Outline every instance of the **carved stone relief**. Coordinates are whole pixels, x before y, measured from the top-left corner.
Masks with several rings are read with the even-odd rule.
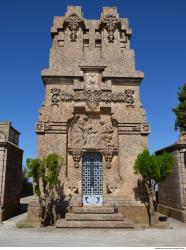
[[[56,89],[51,89],[52,96],[51,99],[51,105],[54,106],[59,106],[59,102],[62,101],[67,101],[65,102],[73,101],[78,102],[82,101],[86,102],[87,105],[90,110],[93,111],[96,109],[100,102],[106,102],[104,103],[115,102],[121,102],[129,104],[127,105],[133,107],[134,101],[134,90],[129,90],[131,89],[126,90],[123,92],[117,92],[113,93],[109,91],[96,90],[92,89],[87,89],[74,91],[74,93],[69,93],[63,92],[62,93],[60,89],[54,88]]]
[[[99,88],[99,77],[98,73],[94,72],[88,72],[85,74],[86,82],[85,80],[86,86],[86,88],[91,89]]]
[[[106,164],[106,168],[110,169],[111,168],[111,164],[114,154],[115,153],[114,148],[106,148],[102,150],[102,153],[105,159]]]
[[[70,36],[71,40],[72,41],[76,41],[77,37],[77,32],[82,25],[83,28],[84,24],[84,20],[81,18],[75,13],[74,13],[70,15],[65,19],[64,24],[65,29],[67,26],[71,32]]]
[[[103,155],[105,159],[107,168],[111,168],[111,163],[114,155],[117,151],[117,128],[113,126],[112,121],[107,118],[107,120],[99,119],[94,119],[84,114],[74,116],[70,126],[68,146],[72,155],[74,162],[74,167],[79,167],[79,163],[81,158],[81,154],[82,150],[99,150]]]
[[[102,20],[101,19],[100,26],[106,29],[108,33],[108,41],[110,42],[114,42],[114,33],[117,28],[120,28],[121,24],[120,20],[116,18],[117,17],[112,14],[110,14],[106,15]]]

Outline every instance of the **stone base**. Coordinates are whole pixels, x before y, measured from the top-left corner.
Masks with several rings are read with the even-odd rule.
[[[57,221],[56,226],[58,228],[134,228],[134,224],[127,220],[121,221],[69,221],[62,219]]]
[[[186,223],[186,209],[178,209],[170,207],[160,204],[158,206],[158,212],[159,212],[169,217],[171,217],[180,221],[184,223]]]
[[[149,225],[149,218],[147,210],[147,209],[144,205],[142,206],[128,206],[118,207],[118,211],[122,213],[124,217],[124,218],[128,218],[130,220],[135,224]]]
[[[40,225],[40,217],[39,219],[40,211],[40,207],[38,197],[34,196],[34,197],[31,201],[31,203],[30,201],[28,207],[27,222],[30,223],[34,225]]]
[[[56,226],[58,228],[62,227],[63,228],[134,228],[134,223],[133,223],[127,219],[124,219],[123,214],[118,212],[118,208],[108,207],[72,207],[66,215],[65,218],[57,221]]]

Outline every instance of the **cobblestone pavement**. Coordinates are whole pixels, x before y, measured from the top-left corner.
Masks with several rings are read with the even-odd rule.
[[[0,247],[7,246],[13,247],[14,246],[39,246],[59,246],[64,247],[98,246],[102,247],[103,246],[108,247],[106,246],[141,247],[145,246],[148,247],[186,247],[186,224],[182,223],[171,218],[167,219],[171,227],[167,229],[158,229],[154,228],[129,230],[125,229],[57,229],[54,227],[38,229],[40,228],[17,228],[16,223],[25,218],[27,213],[14,217],[0,224]]]

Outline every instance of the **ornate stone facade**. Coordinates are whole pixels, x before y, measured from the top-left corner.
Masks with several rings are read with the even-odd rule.
[[[131,30],[127,18],[120,18],[116,8],[103,7],[100,20],[89,20],[84,18],[80,7],[69,6],[64,17],[55,17],[52,29],[52,47],[50,51],[50,59],[49,68],[42,71],[41,75],[45,86],[45,99],[40,111],[39,119],[36,125],[36,131],[38,135],[38,142],[37,153],[39,157],[54,152],[65,157],[65,165],[61,172],[61,178],[64,183],[64,193],[71,206],[87,205],[89,199],[95,205],[117,207],[126,217],[131,218],[137,223],[147,223],[145,206],[140,200],[145,195],[138,186],[140,181],[133,171],[133,165],[137,155],[147,147],[147,137],[149,130],[144,109],[140,101],[139,87],[144,75],[135,69],[135,61],[134,52],[130,47]],[[86,197],[86,189],[89,182],[84,180],[83,176],[90,179],[92,194]],[[94,201],[89,197],[99,189],[99,193]],[[92,168],[99,171],[97,179],[92,180],[94,174]],[[90,157],[90,161],[84,160],[86,156]],[[98,178],[100,184],[95,184]],[[97,189],[93,190],[95,185],[98,185]],[[93,161],[95,156],[98,162]],[[136,210],[141,216],[136,215]],[[86,169],[84,174],[83,165]],[[93,167],[88,168],[89,164]]]

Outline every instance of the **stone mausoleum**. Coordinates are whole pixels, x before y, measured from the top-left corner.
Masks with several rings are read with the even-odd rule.
[[[159,184],[158,191],[159,195],[159,199],[158,211],[161,213],[179,220],[185,223],[186,223],[186,133],[182,133],[177,142],[160,150],[159,149],[156,153],[157,155],[161,155],[164,151],[171,153],[174,159],[175,163],[173,169],[164,182]]]
[[[17,213],[19,209],[21,192],[22,186],[22,162],[23,150],[19,148],[19,138],[20,134],[13,126],[12,128],[11,122],[2,122],[1,120],[0,125],[0,222],[4,221],[11,217]]]
[[[144,109],[140,101],[140,84],[144,76],[143,72],[135,70],[135,55],[130,45],[132,31],[127,18],[120,18],[116,8],[103,7],[100,19],[96,20],[85,19],[80,6],[69,6],[64,16],[54,17],[54,22],[51,29],[52,39],[52,47],[50,51],[49,68],[42,71],[41,75],[45,86],[45,97],[36,126],[36,130],[38,138],[37,155],[41,157],[50,153],[56,153],[63,156],[66,164],[62,168],[60,177],[64,187],[64,195],[69,201],[69,208],[65,218],[57,222],[57,227],[126,227],[133,227],[134,223],[147,224],[148,220],[147,212],[144,204],[145,194],[142,182],[139,176],[134,174],[133,166],[136,158],[147,146],[147,137],[149,133],[149,128]]]

